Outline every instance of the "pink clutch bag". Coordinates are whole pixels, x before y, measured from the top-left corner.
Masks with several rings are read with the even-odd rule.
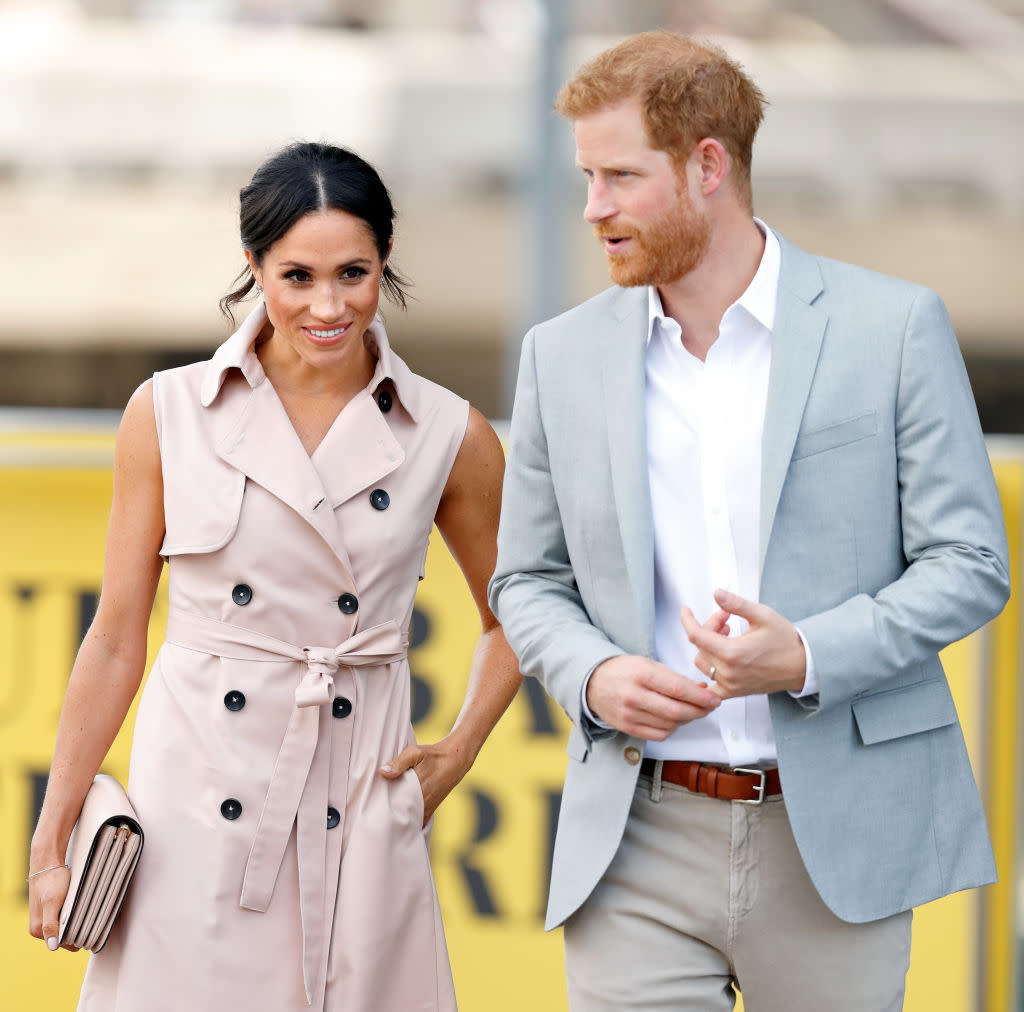
[[[58,942],[98,952],[105,943],[124,898],[141,853],[144,839],[140,824],[124,790],[115,778],[100,773],[95,778],[86,797],[82,811],[70,837],[67,858],[71,876],[69,890],[60,914]]]

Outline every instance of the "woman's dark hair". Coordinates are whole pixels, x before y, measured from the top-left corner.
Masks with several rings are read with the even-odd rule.
[[[322,143],[298,142],[285,147],[260,166],[250,182],[240,190],[240,236],[242,245],[260,264],[271,245],[279,239],[305,214],[329,209],[341,210],[358,217],[371,229],[381,261],[387,257],[394,232],[395,211],[388,191],[375,169],[352,151]],[[233,289],[219,301],[221,310],[234,324],[232,307],[243,300],[256,285],[248,263],[235,280]],[[386,263],[380,286],[388,299],[404,309],[409,282]]]

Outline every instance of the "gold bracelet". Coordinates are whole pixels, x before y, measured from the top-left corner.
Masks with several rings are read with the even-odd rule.
[[[47,872],[61,868],[66,870],[70,870],[70,866],[67,864],[57,864],[29,874],[25,881],[27,882],[34,878]]]

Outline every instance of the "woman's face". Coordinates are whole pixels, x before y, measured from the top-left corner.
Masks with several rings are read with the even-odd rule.
[[[370,227],[362,219],[343,211],[332,209],[305,214],[268,249],[260,265],[249,252],[245,254],[258,284],[262,286],[268,315],[276,338],[282,339],[303,360],[314,367],[360,367],[366,354],[362,338],[377,310],[383,265]]]

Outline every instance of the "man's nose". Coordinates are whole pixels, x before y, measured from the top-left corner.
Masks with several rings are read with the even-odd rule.
[[[588,197],[584,212],[584,219],[591,224],[596,224],[613,216],[616,210],[610,198],[608,188],[598,181],[593,181],[588,188]]]

